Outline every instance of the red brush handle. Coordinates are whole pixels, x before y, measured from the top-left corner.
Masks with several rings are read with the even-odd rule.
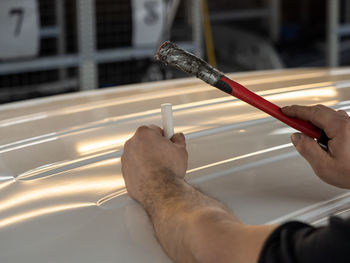
[[[313,138],[320,139],[322,134],[321,130],[312,124],[310,122],[290,117],[289,117],[282,113],[281,108],[252,92],[240,84],[224,76],[222,76],[219,81],[226,83],[230,87],[232,91],[228,90],[224,90],[224,91],[229,93],[233,96],[263,111],[279,120],[301,132]],[[225,89],[218,87],[221,89]]]

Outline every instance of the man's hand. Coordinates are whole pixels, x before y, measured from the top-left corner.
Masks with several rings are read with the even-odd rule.
[[[122,159],[122,170],[129,195],[140,203],[148,213],[153,224],[157,238],[169,256],[176,262],[228,262],[255,263],[265,240],[276,226],[248,226],[241,224],[233,214],[223,205],[216,200],[205,195],[185,182],[184,178],[187,166],[187,156],[184,134],[175,134],[170,141],[163,136],[162,130],[155,126],[141,126],[133,137],[125,144]]]
[[[350,119],[348,115],[344,110],[336,111],[323,105],[309,106],[300,106],[294,105],[282,108],[282,112],[289,116],[309,121],[324,131],[329,138],[328,147],[328,152],[324,151],[317,143],[315,140],[301,133],[296,133],[292,135],[291,139],[297,150],[310,164],[317,176],[318,176],[324,181],[337,187],[350,189]]]
[[[139,202],[143,205],[146,198],[155,191],[159,191],[163,187],[159,184],[167,183],[164,181],[170,180],[174,177],[183,179],[187,169],[187,163],[188,155],[186,149],[185,138],[182,133],[175,134],[170,140],[164,137],[162,129],[153,125],[148,126],[142,126],[138,128],[134,136],[125,143],[124,152],[121,158],[122,164],[122,171],[127,189],[130,196]]]

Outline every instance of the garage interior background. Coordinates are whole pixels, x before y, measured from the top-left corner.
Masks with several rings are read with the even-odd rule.
[[[178,72],[165,68],[153,60],[155,51],[162,41],[169,39],[209,61],[225,72],[287,68],[294,67],[316,67],[350,65],[350,0],[248,0],[240,1],[218,0],[59,0],[0,0],[0,103],[15,101],[69,92],[119,86],[126,84],[175,78],[185,76]]]

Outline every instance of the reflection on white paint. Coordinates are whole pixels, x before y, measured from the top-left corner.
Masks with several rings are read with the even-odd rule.
[[[120,156],[116,156],[116,157],[102,161],[100,161],[89,164],[89,169],[100,167],[112,165],[115,165],[121,161]],[[117,153],[115,152],[109,152],[112,153]],[[109,154],[108,152],[107,154]]]
[[[49,116],[45,113],[40,113],[36,114],[33,114],[29,116],[23,116],[14,118],[1,121],[0,122],[0,127],[6,127],[8,126],[20,124],[28,122],[35,121],[48,117]]]
[[[121,137],[108,138],[101,140],[92,140],[89,142],[83,143],[79,143],[76,147],[77,151],[81,154],[91,153],[100,151],[112,148],[116,148],[118,146],[122,146],[132,135],[133,134],[129,134],[129,135]]]
[[[111,200],[117,197],[127,194],[127,191],[125,187],[124,189],[122,189],[118,191],[104,197],[100,199],[96,202],[97,206],[101,206]]]
[[[294,75],[283,75],[279,76],[263,77],[259,76],[259,78],[257,79],[253,79],[242,81],[241,82],[242,84],[247,85],[253,85],[257,84],[270,83],[270,82],[274,83],[282,81],[293,80],[299,80],[303,79],[314,78],[318,77],[327,76],[327,73],[325,72],[317,72],[313,73],[309,73]]]
[[[330,69],[329,71],[330,75],[335,75],[333,76],[342,75],[349,75],[350,73],[350,69],[348,68],[336,68],[334,69]]]
[[[337,104],[339,105],[346,105],[350,104],[350,100],[344,100],[346,101],[342,101]]]
[[[9,198],[1,200],[0,205],[0,212],[13,207],[22,205],[26,203],[32,202],[38,200],[46,200],[50,198],[61,197],[71,195],[73,194],[78,196],[84,193],[88,194],[90,192],[95,193],[98,191],[105,191],[118,190],[125,187],[124,181],[122,177],[112,178],[109,177],[105,178],[98,178],[99,180],[82,181],[78,180],[75,182],[62,185],[51,185],[47,187],[35,188],[34,189],[21,192],[18,194],[11,195]]]
[[[120,162],[121,151],[111,151],[105,153],[101,155],[90,155],[86,157],[75,159],[71,161],[65,161],[44,165],[28,171],[18,175],[16,179],[23,180],[30,180],[39,179],[44,177],[48,177],[55,174],[88,165],[91,168],[101,166],[106,166],[111,164]]]
[[[350,193],[347,193],[325,201],[318,202],[312,205],[307,206],[303,208],[282,216],[264,224],[280,224],[287,221],[292,220],[298,220],[306,222],[313,224],[316,223],[315,220],[324,219],[328,218],[329,215],[335,215],[339,212],[343,211],[348,210],[350,201]]]
[[[133,96],[126,97],[121,99],[112,99],[104,100],[93,103],[89,102],[90,103],[80,104],[78,106],[66,107],[63,109],[53,110],[46,113],[35,114],[27,115],[19,117],[7,119],[0,122],[0,127],[5,127],[19,124],[42,119],[50,117],[51,118],[56,116],[69,115],[77,113],[89,111],[103,108],[104,109],[110,107],[126,104],[139,102],[152,99],[160,99],[164,97],[168,97],[187,94],[198,93],[202,93],[205,91],[212,90],[213,88],[209,86],[193,85],[181,89],[177,88],[178,89],[170,90],[168,88],[166,93],[155,92],[151,92],[147,93],[142,96],[137,95]]]
[[[58,134],[54,132],[54,133],[43,134],[43,135],[32,137],[26,139],[20,140],[18,140],[14,142],[7,144],[0,145],[0,149],[8,148],[10,147],[14,147],[14,145],[20,145],[32,142],[34,141],[46,139],[53,136],[55,137]]]
[[[344,106],[337,109],[338,110],[342,110],[346,111],[349,116],[349,111],[346,110],[350,110],[350,106]]]
[[[291,143],[287,143],[289,144],[285,144],[273,147],[258,151],[243,155],[234,157],[232,158],[217,162],[206,165],[192,169],[187,171],[187,174],[190,173],[205,169],[223,164],[246,158],[274,151],[279,150],[285,148],[291,147],[293,144]]]
[[[295,132],[299,132],[295,129],[290,127],[284,127],[282,128],[276,129],[270,133],[268,134],[271,135],[276,135],[291,134]]]
[[[34,210],[32,210],[28,212],[24,212],[17,215],[0,220],[0,228],[2,228],[12,224],[21,222],[29,219],[47,214],[74,209],[79,208],[92,206],[97,205],[94,203],[73,203],[65,205],[51,206],[46,208],[42,208]]]
[[[0,172],[0,182],[3,181],[13,180],[14,178],[14,176],[10,175],[1,174]]]
[[[31,146],[48,142],[53,141],[59,139],[56,137],[51,137],[53,138],[49,138],[41,140],[28,143],[27,143],[13,147],[7,148],[6,150],[6,148],[2,150],[0,150],[0,154],[3,153],[4,153],[15,150],[25,148]]]
[[[279,101],[280,100],[301,99],[306,99],[309,97],[333,97],[337,96],[337,92],[335,88],[333,87],[326,87],[328,88],[312,89],[308,90],[294,91],[278,94],[273,95],[265,96],[265,99],[270,100],[275,100]]]
[[[16,181],[13,177],[12,179],[7,180],[9,181],[4,181],[0,183],[0,189],[6,188],[8,186],[12,184]]]
[[[314,88],[318,89],[331,87],[334,84],[331,82],[316,82],[318,83],[305,84],[301,85],[291,86],[280,88],[274,89],[270,89],[257,92],[257,94],[262,95],[269,95],[283,93],[287,92],[303,90],[314,89]]]

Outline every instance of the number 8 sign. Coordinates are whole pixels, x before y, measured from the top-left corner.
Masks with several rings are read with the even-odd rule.
[[[134,0],[130,3],[132,4],[133,20],[133,46],[149,46],[153,47],[158,43],[162,30],[164,22],[165,10],[165,5],[164,0]]]
[[[39,27],[38,8],[36,0],[0,0],[0,59],[2,60],[33,56],[37,55],[39,47]]]

